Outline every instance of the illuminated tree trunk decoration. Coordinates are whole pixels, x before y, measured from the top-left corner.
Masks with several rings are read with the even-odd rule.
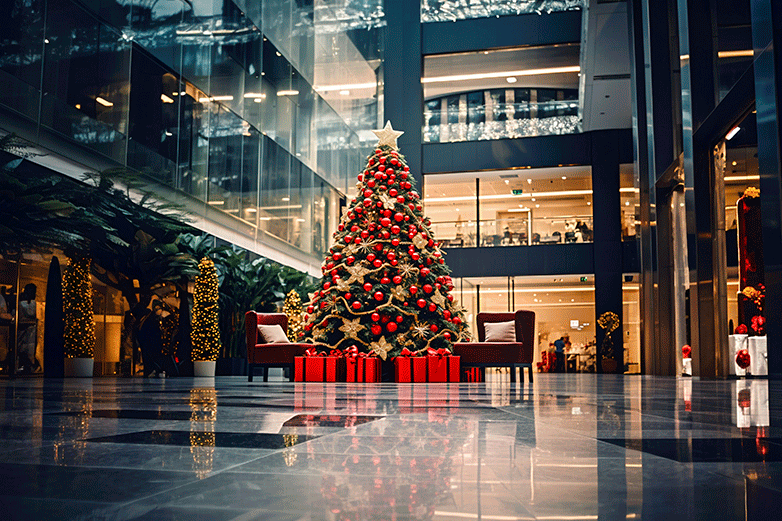
[[[765,289],[762,228],[759,190],[753,187],[746,189],[742,197],[737,201],[739,254],[740,291],[738,295],[738,315],[739,325],[737,329],[744,330],[751,335],[762,335],[766,333],[763,327],[763,306],[765,294]]]
[[[69,261],[63,277],[63,305],[65,318],[64,333],[64,351],[67,358],[93,358],[96,340],[93,310],[92,285],[90,275],[91,258],[81,257]]]
[[[292,342],[297,342],[299,336],[303,331],[303,308],[301,299],[296,290],[291,290],[286,296],[283,307],[283,313],[285,313],[288,319],[287,337]]]
[[[414,189],[414,181],[403,155],[399,154],[396,141],[401,132],[395,131],[388,122],[384,129],[375,131],[380,141],[358,178],[357,195],[345,210],[322,269],[324,276],[307,309],[308,319],[305,325],[305,336],[307,340],[342,349],[355,346],[361,351],[375,354],[383,359],[399,354],[403,348],[416,352],[431,348],[449,348],[465,332],[462,309],[453,303],[453,285],[442,252],[434,239],[429,220],[424,217],[419,194]]]
[[[199,263],[200,275],[195,276],[194,301],[191,336],[192,344],[192,356],[194,361],[216,361],[221,348],[220,336],[218,322],[219,317],[218,300],[218,276],[213,262],[205,256]]]

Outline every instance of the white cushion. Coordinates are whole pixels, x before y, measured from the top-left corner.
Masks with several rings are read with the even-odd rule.
[[[509,321],[507,322],[488,322],[484,323],[485,337],[485,342],[516,342],[515,329],[515,321]]]
[[[259,333],[258,343],[262,344],[283,343],[291,343],[287,337],[285,332],[279,324],[268,325],[258,324],[258,335]]]

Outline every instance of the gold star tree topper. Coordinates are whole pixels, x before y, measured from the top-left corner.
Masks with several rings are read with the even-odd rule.
[[[404,132],[400,131],[395,131],[392,127],[390,121],[388,121],[383,129],[375,130],[371,131],[379,138],[378,146],[387,145],[394,149],[398,149],[397,140]]]

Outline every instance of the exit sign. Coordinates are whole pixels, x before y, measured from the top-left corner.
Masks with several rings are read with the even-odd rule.
[[[587,282],[587,277],[583,276],[580,279],[581,282]]]
[[[513,190],[512,191],[512,195],[521,195],[523,194],[523,190],[519,189],[515,189]]]

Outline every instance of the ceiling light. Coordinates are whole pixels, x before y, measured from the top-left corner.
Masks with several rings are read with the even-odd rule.
[[[490,79],[495,78],[504,78],[510,76],[531,76],[566,73],[576,73],[580,71],[580,66],[575,66],[555,67],[547,68],[497,72],[442,76],[421,78],[421,83],[436,83]]]
[[[536,198],[545,197],[559,197],[582,196],[592,196],[592,190],[561,190],[563,191],[537,192],[534,194]],[[532,193],[523,193],[519,195],[496,194],[480,196],[480,200],[484,201],[489,200],[501,200],[515,198],[531,198]],[[427,202],[445,202],[468,201],[474,201],[476,196],[471,196],[439,197],[431,198],[427,198]]]
[[[81,109],[81,104],[75,104],[75,108],[77,109]]]
[[[160,98],[163,103],[167,103],[169,104],[174,103],[174,99],[165,94],[161,94]]]
[[[167,131],[165,131],[165,135],[169,137],[173,136],[173,134],[171,132]]]
[[[377,87],[377,82],[367,82],[369,83],[347,84],[336,85],[316,86],[312,88],[317,92],[322,92],[341,91],[339,92],[345,91],[361,89],[373,89]]]
[[[95,98],[96,102],[106,107],[111,107],[114,105],[113,102],[111,102],[99,96]]]
[[[562,180],[566,180],[568,178],[566,176],[562,176],[561,178]]]
[[[518,81],[516,77],[511,76],[506,78],[507,83],[512,84],[517,82]]]
[[[279,97],[286,96],[291,96],[298,95],[300,91],[296,90],[282,90],[277,92],[277,96]]]
[[[587,201],[587,205],[591,205],[591,201]]]
[[[338,94],[346,96],[351,94],[349,90],[342,90],[338,92],[340,93]]]
[[[530,178],[527,179],[528,184],[531,184],[532,183],[532,179]]]
[[[247,208],[244,210],[248,213],[255,213],[258,211],[254,208]]]
[[[276,51],[276,56],[280,57],[282,56],[280,52],[278,51]]]
[[[537,201],[535,200],[537,199],[533,197],[531,200],[533,202]]]
[[[264,99],[266,98],[266,94],[258,92],[248,92],[244,94],[244,98],[259,98]]]
[[[730,140],[742,129],[738,126],[735,127],[729,131],[725,137],[726,140]]]
[[[754,55],[753,50],[749,49],[748,50],[744,50],[722,51],[718,52],[718,57],[721,58],[746,57],[753,57]]]
[[[290,201],[290,198],[288,197],[284,197],[280,200],[287,202],[288,201]]]
[[[756,181],[760,180],[760,175],[749,175],[747,176],[726,176],[724,179],[725,182],[735,182],[752,181]]]
[[[732,161],[732,165],[735,166],[737,165],[737,161],[733,160],[735,161]]]
[[[535,207],[538,208],[540,207],[540,204],[536,204]]]
[[[224,205],[225,203],[225,201],[221,200],[216,200],[212,201],[208,201],[208,204],[213,205]]]
[[[218,101],[231,101],[233,100],[233,96],[229,95],[225,95],[223,96],[219,96],[203,97],[198,99],[199,103],[202,103]]]
[[[504,180],[505,184],[509,184],[509,180],[505,179],[507,180]]]
[[[203,35],[209,36],[213,35],[212,34],[211,30],[207,29],[206,28],[203,32]]]
[[[627,200],[625,203],[625,206],[629,206],[630,204],[629,200],[628,202]]]

